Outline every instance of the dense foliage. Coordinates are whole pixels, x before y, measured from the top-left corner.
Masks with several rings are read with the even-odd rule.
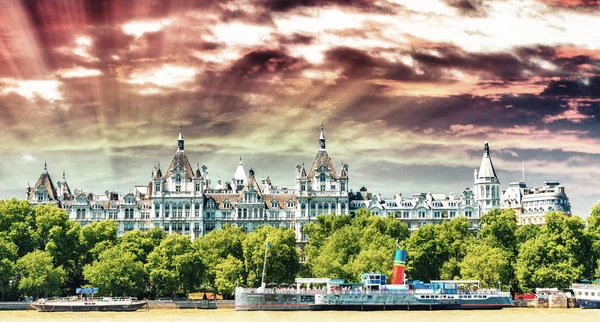
[[[484,287],[496,287],[498,282],[515,291],[530,291],[537,287],[568,287],[571,282],[581,279],[595,279],[600,277],[600,203],[593,207],[587,223],[578,216],[569,217],[553,212],[547,213],[545,225],[540,226],[526,225],[518,227],[514,210],[493,210],[481,217],[481,228],[476,235],[466,217],[459,217],[434,225],[424,225],[411,234],[405,223],[394,218],[375,217],[363,209],[349,215],[321,215],[303,228],[309,242],[301,249],[297,246],[294,230],[265,226],[248,233],[241,227],[227,225],[191,242],[189,236],[169,235],[157,228],[146,231],[129,231],[118,238],[116,221],[107,220],[83,226],[68,219],[67,212],[52,205],[33,207],[29,202],[13,200],[0,201],[0,300],[14,300],[27,296],[35,297],[73,294],[76,287],[97,286],[103,295],[148,297],[179,296],[202,290],[215,291],[229,298],[233,296],[236,286],[260,286],[264,256],[267,249],[266,283],[291,284],[295,277],[335,277],[357,282],[360,273],[372,271],[390,273],[392,266],[392,251],[398,244],[408,252],[406,272],[409,279],[429,280],[436,279],[479,279]]]

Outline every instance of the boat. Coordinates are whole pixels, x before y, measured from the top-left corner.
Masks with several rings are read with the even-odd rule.
[[[136,311],[145,306],[147,307],[147,300],[138,300],[135,298],[120,298],[104,297],[102,298],[66,298],[46,299],[42,298],[30,303],[30,306],[37,311],[42,312],[75,312],[98,311]]]
[[[394,254],[394,265],[390,284],[386,284],[388,275],[380,273],[364,273],[360,275],[361,283],[347,283],[340,279],[318,278],[296,278],[296,288],[266,288],[264,282],[265,270],[263,266],[263,280],[260,288],[236,288],[235,311],[266,311],[270,310],[283,311],[312,310],[356,310],[360,311],[379,310],[431,310],[500,309],[513,306],[510,293],[497,290],[489,290],[481,289],[478,280],[437,280],[426,283],[419,281],[405,281],[404,268],[406,257],[406,251],[397,249]],[[308,285],[304,289],[301,285]]]
[[[581,308],[586,309],[596,309],[600,308],[600,285],[596,284],[573,283],[571,288],[578,304]]]

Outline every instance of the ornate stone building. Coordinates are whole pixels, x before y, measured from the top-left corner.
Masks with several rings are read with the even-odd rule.
[[[212,185],[206,166],[197,163],[194,170],[185,152],[185,141],[181,127],[177,141],[177,148],[168,167],[162,169],[160,164],[154,165],[147,185],[135,186],[134,191],[124,195],[109,191],[99,195],[78,190],[71,191],[65,175],[54,185],[46,166],[35,185],[27,187],[26,196],[33,204],[43,204],[54,203],[67,210],[71,219],[84,225],[104,219],[115,219],[119,224],[119,234],[136,229],[144,231],[157,226],[169,233],[189,234],[192,239],[228,224],[237,225],[251,231],[262,225],[269,225],[294,229],[300,246],[308,240],[303,231],[304,226],[316,219],[316,215],[330,213],[347,214],[365,207],[378,216],[392,216],[407,223],[410,229],[414,230],[423,225],[436,223],[460,216],[466,216],[471,223],[471,229],[478,229],[480,216],[491,209],[503,206],[518,209],[521,223],[539,223],[539,217],[548,209],[570,212],[570,206],[563,187],[553,182],[547,182],[544,187],[530,189],[520,184],[516,186],[511,185],[500,202],[499,180],[491,160],[489,146],[486,141],[479,171],[475,170],[473,190],[465,188],[461,194],[419,193],[407,196],[396,194],[391,199],[371,194],[364,187],[358,192],[349,191],[349,166],[341,161],[338,173],[327,151],[324,131],[321,125],[317,152],[312,165],[307,169],[302,163],[295,167],[295,186],[274,186],[269,178],[257,180],[254,168],[246,173],[241,157],[238,163],[231,180]]]
[[[541,225],[545,223],[545,216],[548,211],[556,211],[561,212],[567,215],[571,215],[571,207],[568,196],[566,194],[565,189],[558,180],[545,181],[543,186],[539,187],[527,187],[525,182],[519,182],[511,183],[508,188],[503,194],[502,203],[502,207],[515,209],[518,225],[524,225],[528,224]]]
[[[211,185],[206,166],[193,168],[185,153],[185,143],[182,127],[177,141],[177,148],[171,162],[164,172],[160,164],[154,165],[148,185],[134,187],[136,191],[123,195],[108,190],[102,196],[77,190],[72,194],[63,172],[63,179],[54,185],[46,166],[34,187],[27,187],[27,199],[36,204],[54,203],[66,209],[72,219],[84,225],[98,220],[113,219],[119,223],[119,234],[136,229],[143,230],[158,227],[169,233],[189,234],[193,238],[203,235],[226,224],[238,225],[250,231],[262,225],[269,225],[295,229],[299,242],[306,242],[306,237],[302,232],[303,226],[316,218],[317,213],[348,213],[348,165],[342,163],[339,175],[336,171],[326,149],[323,127],[321,127],[318,152],[308,173],[302,164],[296,167],[296,185],[292,187],[274,186],[268,177],[260,182],[256,178],[254,168],[246,174],[241,157],[231,181],[223,183],[219,180],[215,186]]]

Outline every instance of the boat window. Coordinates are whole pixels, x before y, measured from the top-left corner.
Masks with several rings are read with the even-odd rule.
[[[585,296],[588,296],[588,292],[585,292]]]
[[[309,302],[314,301],[314,296],[301,296],[301,302]]]
[[[424,296],[422,295],[419,297],[424,298]]]
[[[582,295],[582,292],[580,291],[579,290],[578,295]]]
[[[265,295],[265,300],[268,301],[277,301],[278,299],[277,300],[277,295]]]

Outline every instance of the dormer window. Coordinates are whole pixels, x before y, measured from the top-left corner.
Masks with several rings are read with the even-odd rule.
[[[223,204],[224,208],[229,209],[231,208],[231,203],[227,200],[225,200]]]
[[[294,207],[295,206],[295,202],[291,200],[287,202],[287,207],[290,208]]]
[[[323,172],[322,174],[321,172],[320,179],[321,182],[325,182],[326,180],[326,176]]]
[[[207,206],[209,208],[214,208],[215,206],[215,204],[213,200],[212,199],[208,201]]]
[[[278,201],[276,200],[272,200],[271,202],[271,206],[272,208],[276,208],[280,205],[278,205]]]

